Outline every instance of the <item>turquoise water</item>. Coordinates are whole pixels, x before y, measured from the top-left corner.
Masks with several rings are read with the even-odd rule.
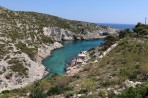
[[[75,58],[81,51],[86,51],[94,47],[101,45],[101,44],[105,42],[102,40],[91,40],[89,41],[66,41],[62,43],[64,47],[59,49],[54,50],[51,52],[51,56],[47,57],[43,62],[43,65],[47,67],[46,68],[50,70],[50,74],[47,76],[49,76],[55,73],[57,74],[64,75],[65,73],[65,68],[67,64],[71,62],[71,60]]]

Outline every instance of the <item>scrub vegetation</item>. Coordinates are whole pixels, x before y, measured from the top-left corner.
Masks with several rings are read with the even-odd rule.
[[[54,33],[61,32],[60,29],[71,32],[76,34],[85,33],[85,31],[92,32],[90,31],[106,29],[107,27],[97,25],[97,24],[85,22],[70,20],[68,20],[54,16],[51,15],[34,12],[14,11],[4,8],[0,6],[0,65],[0,74],[1,72],[0,79],[1,77],[0,83],[4,83],[0,86],[0,88],[4,87],[5,89],[10,85],[6,85],[12,82],[15,84],[13,85],[18,85],[21,83],[15,83],[17,79],[15,79],[20,77],[20,80],[26,79],[24,78],[32,79],[32,75],[28,74],[30,72],[29,68],[33,69],[33,67],[35,63],[37,64],[39,60],[37,60],[38,58],[38,53],[40,49],[45,48],[49,46],[55,42],[55,39],[49,35],[49,36],[46,35],[43,29],[49,27],[55,30]],[[5,82],[5,78],[9,79],[10,80],[12,78],[14,80]],[[16,78],[15,76],[16,74],[20,75]],[[12,59],[16,57],[16,60]],[[34,73],[32,72],[32,74],[36,74]],[[38,66],[41,67],[43,66]],[[5,70],[2,69],[7,69]],[[42,74],[44,73],[39,73]],[[25,82],[27,81],[22,81]]]
[[[15,93],[17,97],[18,96],[27,96],[25,93],[30,92],[29,98],[48,98],[59,97],[72,98],[78,96],[82,98],[103,98],[107,97],[112,98],[144,98],[148,97],[148,85],[147,81],[148,77],[148,53],[147,48],[148,50],[148,44],[147,33],[143,29],[147,29],[148,28],[143,28],[141,29],[145,32],[141,32],[137,33],[138,31],[129,33],[129,30],[121,31],[119,32],[119,36],[110,35],[105,39],[107,40],[105,44],[100,47],[95,48],[98,49],[99,53],[106,51],[112,44],[118,43],[118,45],[105,56],[101,59],[95,56],[94,58],[94,49],[90,49],[91,58],[92,58],[99,61],[96,63],[92,63],[92,59],[84,66],[83,71],[80,72],[73,76],[64,76],[54,75],[48,79],[44,79],[22,89],[16,90],[9,92],[10,95]],[[125,81],[127,80],[135,82],[139,82],[142,84],[134,87],[127,87]],[[2,93],[1,97],[5,95],[4,94],[8,95],[8,93]],[[139,26],[139,22],[138,25],[133,29],[136,30]],[[143,25],[144,27],[148,25],[146,25],[141,24],[140,29]]]

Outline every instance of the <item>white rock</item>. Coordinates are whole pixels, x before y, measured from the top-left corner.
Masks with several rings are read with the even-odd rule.
[[[141,82],[135,82],[127,80],[123,83],[127,86],[125,87],[131,87],[135,88],[137,85],[141,85]]]

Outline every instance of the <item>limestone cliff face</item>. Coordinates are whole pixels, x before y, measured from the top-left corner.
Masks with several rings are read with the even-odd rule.
[[[95,39],[105,38],[107,36],[103,36],[102,37],[103,33],[113,34],[117,34],[118,30],[110,27],[107,27],[103,29],[94,29],[94,30],[90,32],[91,31],[86,31],[85,34],[81,34],[82,38],[86,40]],[[96,27],[99,28],[99,26]]]
[[[38,52],[36,56],[36,60],[35,61],[31,60],[29,56],[26,54],[22,52],[21,54],[9,54],[10,58],[8,60],[4,60],[4,59],[0,61],[0,73],[1,71],[0,78],[0,92],[4,90],[10,90],[23,87],[29,84],[34,82],[35,81],[42,79],[48,73],[45,68],[42,64],[42,60],[48,56],[49,56],[51,51],[54,49],[60,48],[63,46],[59,43],[57,42],[53,42],[55,43],[49,45],[42,44],[40,48],[38,48]],[[16,52],[19,50],[14,50],[17,48],[14,46],[15,49],[12,51]],[[16,70],[23,70],[21,71],[12,72]],[[16,67],[23,68],[21,69],[16,69],[18,68]],[[15,63],[10,63],[10,61],[13,62]],[[14,67],[12,67],[13,65]],[[15,66],[16,68],[14,68]],[[15,65],[16,64],[18,65]],[[24,72],[26,73],[23,73]]]
[[[38,47],[38,52],[36,58],[36,62],[41,64],[43,59],[44,59],[48,56],[50,56],[51,51],[55,49],[63,47],[60,43],[56,42],[52,43],[54,44],[51,44],[48,46],[44,44],[39,48]]]
[[[30,59],[30,57],[28,57],[28,55],[24,53],[22,53],[15,55],[16,54],[12,54],[8,55],[11,57],[7,60],[4,60],[4,59],[0,61],[0,73],[1,71],[0,78],[0,92],[4,90],[10,90],[23,87],[29,84],[34,82],[35,81],[42,79],[46,73],[45,68],[42,64],[36,62]]]
[[[74,35],[76,35],[72,32],[61,28],[55,27],[44,27],[43,29],[43,33],[45,36],[49,36],[50,37],[55,41],[69,40],[74,40]]]
[[[107,27],[104,29],[95,29],[92,31],[91,32],[86,30],[84,31],[82,32],[84,33],[75,33],[70,31],[66,29],[55,27],[44,27],[43,29],[43,33],[45,36],[49,36],[50,37],[55,41],[61,41],[65,40],[63,41],[70,40],[86,40],[97,39],[106,37],[101,35],[104,33],[113,34],[116,34],[118,30],[117,30],[113,28]],[[96,28],[99,28],[99,26],[96,26]]]

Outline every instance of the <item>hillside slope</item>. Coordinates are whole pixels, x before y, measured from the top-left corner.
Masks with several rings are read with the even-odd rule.
[[[102,38],[101,33],[106,33],[104,32],[112,33],[116,33],[117,30],[112,28],[101,26],[91,23],[77,21],[73,21],[60,18],[59,18],[55,16],[33,12],[14,11],[1,7],[0,8],[0,92],[4,90],[9,90],[22,87],[26,85],[42,78],[47,72],[44,67],[41,63],[44,58],[49,55],[51,50],[62,47],[62,46],[59,42],[63,40],[72,40],[91,39]]]
[[[148,94],[148,65],[147,67],[148,61],[147,62],[148,56],[148,42],[147,44],[148,39],[144,38],[125,38],[115,43],[113,48],[104,56],[100,58],[100,57],[104,52],[108,51],[109,47],[105,45],[103,45],[100,47],[95,48],[89,51],[89,54],[91,59],[85,64],[79,64],[75,66],[73,66],[76,71],[78,67],[82,69],[81,70],[71,76],[72,75],[67,75],[63,76],[55,75],[48,79],[39,81],[22,89],[20,89],[14,90],[10,92],[6,92],[2,93],[3,96],[7,96],[7,95],[16,97],[37,98],[137,98],[145,98]],[[28,93],[30,93],[29,95],[28,97]]]
[[[148,50],[147,27],[148,25],[146,25],[138,23],[134,29],[135,32],[131,32],[131,31],[127,29],[119,32],[119,36],[117,37],[112,35],[108,35],[106,43],[101,46],[94,48],[87,52],[85,52],[86,58],[89,54],[89,58],[86,62],[85,60],[87,59],[80,59],[85,61],[85,63],[79,64],[81,63],[73,64],[67,68],[69,68],[67,75],[63,76],[55,75],[51,77],[48,79],[39,81],[22,89],[19,89],[8,92],[8,91],[3,92],[1,95],[5,96],[9,95],[9,96],[33,98],[144,98],[148,96]]]
[[[148,47],[147,30],[148,25],[140,24],[138,24],[134,29],[135,33],[128,30],[120,31],[119,33],[120,37],[118,38],[112,35],[107,36],[108,40],[107,39],[106,43],[101,46],[94,48],[87,52],[84,52],[87,58],[88,54],[89,56],[87,61],[85,61],[87,59],[80,59],[86,62],[81,64],[79,63],[75,64],[71,66],[69,66],[69,70],[68,71],[74,73],[72,74],[67,73],[67,75],[63,76],[55,75],[51,77],[48,79],[39,81],[32,84],[22,89],[19,89],[11,91],[10,92],[6,91],[2,93],[3,96],[7,96],[7,95],[16,97],[43,98],[144,98],[148,97],[148,50],[147,52]],[[121,38],[123,39],[118,40]]]

